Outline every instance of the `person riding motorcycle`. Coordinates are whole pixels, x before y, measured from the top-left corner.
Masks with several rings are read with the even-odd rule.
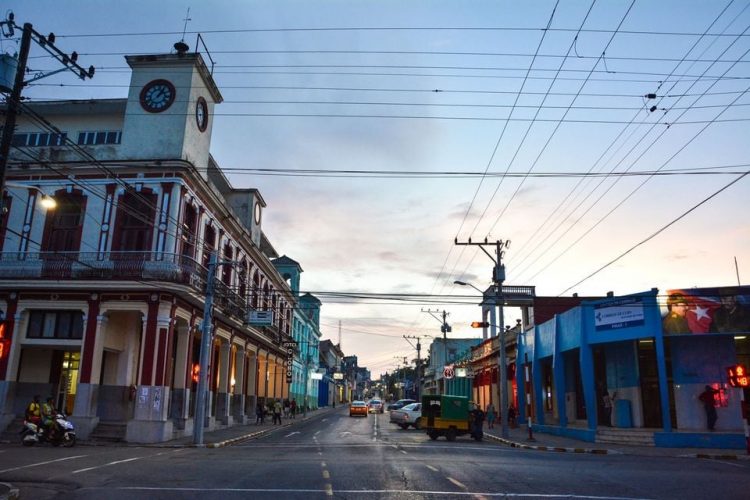
[[[25,419],[37,425],[41,423],[42,418],[41,414],[40,397],[39,395],[35,395],[32,402],[30,402],[26,409],[25,415]]]
[[[55,418],[57,414],[57,410],[54,404],[54,398],[50,396],[42,406],[41,410],[42,414],[42,423],[44,428],[48,433],[49,438],[53,437],[56,430]]]

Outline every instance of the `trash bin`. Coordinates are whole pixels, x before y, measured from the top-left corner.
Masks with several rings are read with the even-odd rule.
[[[631,403],[629,400],[621,399],[616,399],[615,402],[615,426],[619,428],[632,428],[632,420]]]

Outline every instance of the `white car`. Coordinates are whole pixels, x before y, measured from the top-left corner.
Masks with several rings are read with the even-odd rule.
[[[396,410],[392,410],[390,413],[390,422],[398,425],[403,429],[407,429],[410,425],[420,430],[421,403],[413,403]]]

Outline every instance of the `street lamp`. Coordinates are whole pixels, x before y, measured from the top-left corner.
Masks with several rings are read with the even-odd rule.
[[[22,189],[28,189],[36,191],[41,195],[40,205],[46,209],[52,209],[56,208],[57,204],[54,198],[50,195],[49,195],[38,186],[24,184],[12,182],[5,182],[5,187],[10,187]]]
[[[459,280],[455,280],[454,283],[454,284],[462,286],[468,286],[472,288],[473,288],[479,292],[484,295],[484,292],[472,284],[467,282],[464,282]]]

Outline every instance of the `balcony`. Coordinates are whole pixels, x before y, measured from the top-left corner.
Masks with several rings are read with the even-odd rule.
[[[108,280],[163,281],[190,286],[199,291],[203,291],[208,271],[194,260],[183,255],[158,252],[138,252],[0,252],[0,279],[39,279],[62,280]]]

